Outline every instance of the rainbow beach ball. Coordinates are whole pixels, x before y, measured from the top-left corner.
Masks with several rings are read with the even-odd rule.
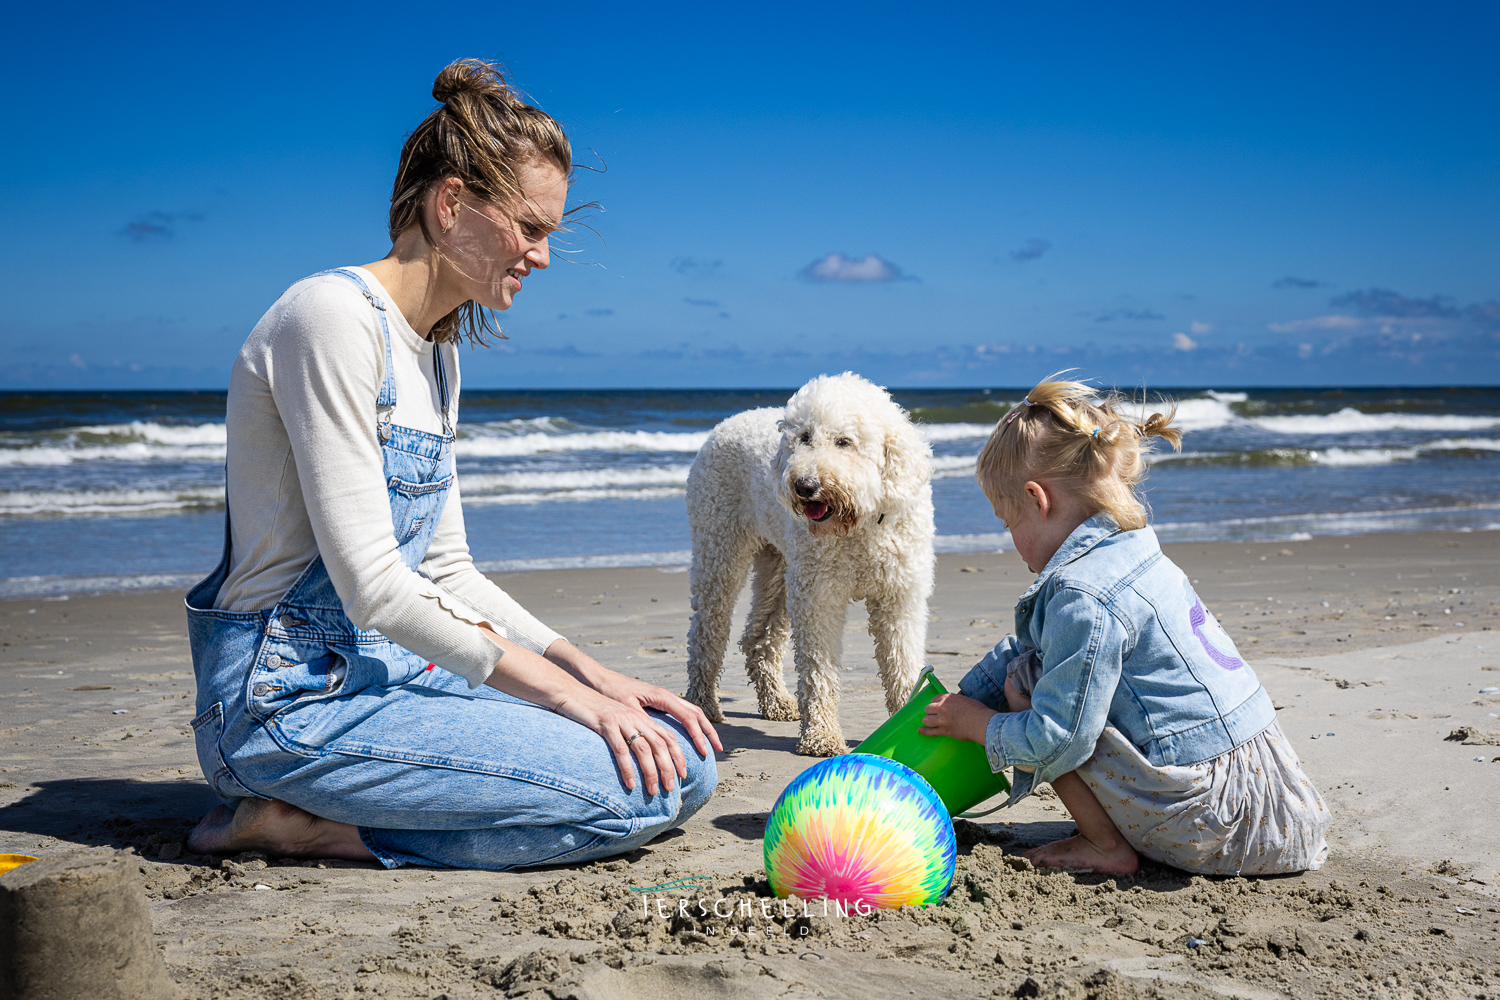
[[[764,839],[764,865],[772,889],[779,897],[822,898],[856,907],[898,908],[904,904],[927,905],[941,901],[954,878],[957,845],[949,814],[932,786],[916,772],[886,757],[853,753],[828,759],[804,771],[782,793],[768,818]]]

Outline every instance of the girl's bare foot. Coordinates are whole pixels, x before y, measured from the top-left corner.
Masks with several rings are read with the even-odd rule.
[[[1078,870],[1089,869],[1097,873],[1115,875],[1132,875],[1139,869],[1139,856],[1122,838],[1111,848],[1102,848],[1080,835],[1044,845],[1022,853],[1038,868],[1053,867]]]
[[[375,857],[364,845],[355,826],[321,818],[279,800],[244,798],[234,811],[220,805],[201,820],[187,838],[188,851],[200,854],[232,854],[254,850],[275,856],[375,861]]]

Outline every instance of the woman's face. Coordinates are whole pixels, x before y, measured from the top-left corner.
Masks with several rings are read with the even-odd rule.
[[[513,209],[483,202],[464,189],[454,193],[446,191],[439,196],[453,214],[451,228],[438,239],[438,250],[453,272],[463,297],[495,310],[508,310],[531,270],[550,266],[548,235],[557,228],[565,210],[567,180],[560,168],[549,162],[532,162],[517,168],[522,197]]]

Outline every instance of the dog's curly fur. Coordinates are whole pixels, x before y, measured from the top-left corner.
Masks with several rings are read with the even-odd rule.
[[[848,751],[837,717],[838,675],[847,605],[864,599],[889,713],[905,704],[922,666],[934,570],[930,448],[887,392],[854,373],[814,378],[793,395],[784,409],[754,409],[721,421],[695,459],[687,483],[687,504],[693,547],[690,587],[694,612],[688,638],[688,697],[715,722],[723,721],[717,690],[737,596],[753,566],[752,608],[740,643],[764,719],[802,722],[797,753],[828,757]],[[794,704],[783,682],[782,662],[789,635],[794,643],[799,695]]]

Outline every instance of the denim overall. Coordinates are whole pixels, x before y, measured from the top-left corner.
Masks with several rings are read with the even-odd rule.
[[[186,605],[198,691],[194,730],[200,766],[217,795],[231,806],[244,797],[277,798],[324,818],[357,825],[364,844],[388,868],[405,864],[496,869],[585,861],[629,851],[684,821],[706,802],[717,781],[714,759],[701,759],[680,724],[664,715],[651,713],[678,736],[690,773],[671,790],[648,796],[639,777],[635,791],[626,791],[605,742],[590,729],[486,686],[471,690],[464,679],[430,664],[374,631],[358,629],[347,616],[320,557],[315,558],[273,607],[243,614],[213,608],[230,566],[229,512],[219,568],[187,594]],[[354,281],[376,312],[384,338],[385,366],[375,410],[394,530],[404,563],[415,571],[422,563],[455,478],[448,381],[440,350],[433,355],[445,433],[433,434],[391,423],[397,400],[385,306],[355,271],[326,272]]]

